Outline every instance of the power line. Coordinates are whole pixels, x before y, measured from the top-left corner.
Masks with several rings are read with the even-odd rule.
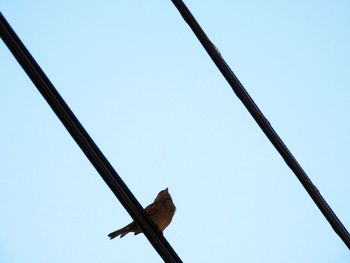
[[[103,179],[133,219],[140,225],[143,230],[145,235],[161,257],[165,262],[174,263],[178,263],[182,262],[179,257],[161,233],[144,213],[143,208],[100,150],[70,109],[48,78],[21,41],[4,17],[0,11],[0,31],[1,37],[18,62],[22,67],[42,95],[84,153],[99,173]]]
[[[276,149],[299,180],[328,221],[334,230],[343,241],[350,250],[350,236],[347,230],[330,207],[294,157],[287,147],[260,110],[243,86],[223,58],[213,43],[212,43],[191,13],[182,0],[171,0],[180,13],[183,18],[190,27],[202,45],[227,81],[237,96],[239,98]]]

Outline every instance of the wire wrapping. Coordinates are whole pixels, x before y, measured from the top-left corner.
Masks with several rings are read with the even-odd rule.
[[[350,250],[350,237],[349,233],[312,182],[287,147],[260,110],[243,86],[223,58],[213,43],[212,43],[191,13],[182,0],[171,0],[200,42],[220,71],[230,85],[233,91],[242,102],[252,116],[287,164],[294,173],[310,196],[311,197],[334,230],[343,241]]]
[[[18,62],[22,67],[42,95],[65,127],[90,161],[103,179],[130,215],[141,227],[145,235],[164,261],[170,263],[178,263],[182,262],[179,257],[161,233],[144,213],[143,208],[100,150],[73,113],[50,81],[16,34],[4,17],[0,11],[0,31],[1,37]]]

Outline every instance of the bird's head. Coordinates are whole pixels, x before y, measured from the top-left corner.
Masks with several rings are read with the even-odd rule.
[[[159,192],[157,196],[154,201],[155,202],[161,202],[167,200],[172,200],[172,199],[169,193],[168,188],[165,189]]]

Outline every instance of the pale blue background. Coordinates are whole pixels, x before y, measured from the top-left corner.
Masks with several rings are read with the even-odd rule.
[[[170,1],[29,1],[1,0],[1,10],[66,101],[141,203],[146,206],[162,188],[169,187],[178,210],[165,235],[184,262],[224,262],[309,263],[350,262],[350,254],[300,184],[236,97]],[[350,228],[349,198],[350,193],[350,4],[348,0],[330,1],[211,1],[187,0],[187,4],[246,88],[347,228]],[[0,135],[0,262],[163,262],[142,234],[109,241],[106,234],[130,222],[129,216],[82,153],[2,42],[0,46]]]

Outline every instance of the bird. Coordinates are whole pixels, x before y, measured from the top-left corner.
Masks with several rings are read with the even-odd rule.
[[[166,227],[170,224],[174,215],[176,208],[173,202],[170,194],[167,187],[166,189],[160,191],[154,201],[154,202],[147,206],[144,211],[158,228],[162,233]],[[134,232],[134,235],[136,235],[143,232],[140,226],[134,221],[122,228],[108,234],[108,238],[112,239],[118,236],[122,237],[131,232]]]

